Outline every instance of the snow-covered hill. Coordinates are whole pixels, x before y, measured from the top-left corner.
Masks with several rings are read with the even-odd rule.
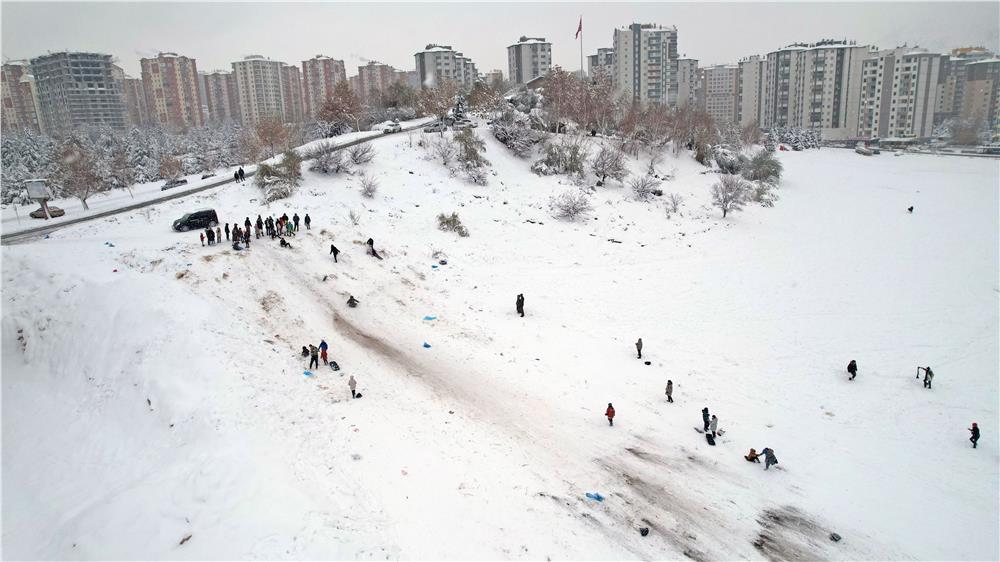
[[[724,220],[708,204],[713,177],[687,156],[668,156],[659,169],[677,173],[662,189],[685,196],[681,217],[665,218],[663,199],[639,203],[616,181],[596,191],[592,216],[572,224],[550,218],[548,200],[571,186],[563,177],[538,177],[491,138],[485,140],[494,172],[485,188],[448,175],[411,133],[377,141],[378,158],[363,169],[381,182],[374,200],[359,195],[358,176],[307,176],[294,198],[264,208],[257,188],[236,185],[104,221],[67,228],[35,243],[3,248],[3,545],[5,558],[218,558],[737,559],[994,559],[998,558],[998,166],[992,161],[926,156],[862,158],[838,149],[780,154],[787,172],[775,208],[751,207]],[[249,252],[200,245],[196,233],[171,233],[169,223],[186,211],[213,206],[224,221],[308,211],[314,222],[284,249],[269,240],[254,241]],[[298,349],[322,337],[343,369],[306,375]],[[714,448],[695,430],[707,405],[726,432]],[[467,239],[437,229],[436,215],[455,211],[472,233]],[[780,471],[742,459],[750,447],[775,449]],[[917,365],[931,365],[937,375],[931,391],[914,378]],[[979,449],[971,449],[966,428],[975,420],[984,431]],[[362,249],[372,236],[385,261],[373,260]],[[351,400],[346,380],[353,374],[364,398]],[[526,296],[526,318],[514,314],[516,294]],[[849,383],[844,368],[856,358],[861,374]],[[641,336],[648,366],[636,358],[633,342]],[[603,417],[608,401],[617,409],[614,428]],[[674,380],[674,404],[664,400],[666,380]],[[331,242],[343,251],[337,264],[328,254]],[[344,304],[350,294],[362,301],[354,310]]]

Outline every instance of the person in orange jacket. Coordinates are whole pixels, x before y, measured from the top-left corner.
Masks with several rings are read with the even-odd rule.
[[[611,403],[609,403],[606,412],[606,416],[608,419],[610,426],[613,426],[613,421],[615,414],[615,410]]]

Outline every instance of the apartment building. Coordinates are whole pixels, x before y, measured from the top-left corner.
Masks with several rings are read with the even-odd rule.
[[[941,61],[942,56],[919,48],[902,47],[873,53],[864,61],[860,95],[860,112],[856,135],[865,138],[906,137],[928,137],[932,136]]]
[[[612,77],[616,92],[625,95],[635,102],[643,104],[662,104],[675,105],[678,97],[677,31],[676,27],[666,27],[653,24],[636,24],[616,29],[613,36],[614,59]]]
[[[504,81],[504,76],[502,70],[494,69],[484,74],[483,79],[486,84],[492,86],[502,84]]]
[[[236,79],[233,71],[215,70],[211,72],[199,73],[202,82],[205,95],[204,103],[207,107],[207,121],[214,124],[233,123],[240,123],[242,118],[240,108],[239,96]]]
[[[394,73],[395,80],[403,83],[412,88],[417,89],[421,88],[421,83],[419,74],[417,70],[406,71],[396,69]]]
[[[198,87],[198,75],[195,60],[175,53],[159,53],[157,57],[140,59],[141,75],[149,114],[151,122],[172,130],[186,130],[187,128],[203,126],[205,122],[200,93]]]
[[[704,109],[714,120],[719,126],[738,123],[739,99],[739,65],[714,65],[704,68],[701,72],[701,81],[704,94]]]
[[[1000,135],[1000,58],[990,58],[972,62],[966,65],[965,80],[961,105],[961,118],[970,122],[980,124],[989,129],[991,134],[991,139],[997,139]]]
[[[588,76],[595,77],[602,75],[610,78],[613,72],[614,58],[614,48],[599,48],[596,54],[587,56]]]
[[[766,56],[762,123],[763,127],[798,127],[819,130],[825,139],[843,139],[853,137],[856,133],[862,72],[862,66],[871,49],[840,41],[824,40],[814,44],[795,44],[770,53]]]
[[[15,131],[27,129],[39,132],[43,131],[38,106],[38,95],[34,77],[31,73],[30,67],[26,61],[12,61],[2,65],[2,73],[0,73],[0,82],[2,115],[0,115],[3,131]]]
[[[380,98],[382,92],[386,91],[389,87],[396,79],[396,75],[395,70],[392,66],[375,61],[369,61],[366,65],[358,67],[358,83],[357,90],[359,97],[363,100],[376,100]]]
[[[962,104],[964,97],[964,88],[966,81],[966,65],[973,62],[993,58],[995,54],[982,47],[964,47],[953,49],[949,55],[942,56],[936,100],[935,113],[935,122],[939,123],[947,119],[960,117],[962,111]]]
[[[702,78],[697,59],[683,58],[677,60],[678,68],[678,93],[676,105],[680,107],[690,106],[695,107],[703,107],[704,101],[702,94]]]
[[[271,60],[259,55],[251,55],[232,63],[233,73],[235,77],[241,115],[241,121],[244,126],[254,126],[262,120],[274,118],[283,120],[285,116],[282,62]]]
[[[284,109],[284,118],[285,122],[294,123],[302,123],[304,114],[303,111],[303,92],[300,72],[297,66],[282,63],[280,68],[282,84],[282,101]]]
[[[473,62],[461,53],[456,51],[450,46],[444,45],[428,44],[423,51],[415,53],[416,70],[422,87],[435,87],[442,81],[451,81],[457,83],[463,91],[470,91],[478,76],[478,72]]]
[[[552,57],[551,52],[551,43],[542,38],[520,36],[519,41],[507,47],[508,59],[508,75],[512,83],[520,85],[547,74],[551,68]]]
[[[754,123],[760,124],[764,121],[762,112],[764,97],[764,83],[767,60],[755,55],[743,59],[738,63],[739,71],[739,92],[737,102],[737,122],[744,127]]]
[[[56,52],[31,59],[30,66],[37,90],[39,111],[44,132],[57,136],[65,134],[78,127],[93,125],[106,125],[121,131],[126,129],[128,118],[122,82],[116,79],[111,55],[81,52]]]
[[[126,75],[123,79],[123,87],[128,115],[129,124],[133,126],[144,126],[149,124],[150,119],[144,85],[141,79],[130,77]]]
[[[346,69],[344,62],[324,55],[317,55],[311,59],[302,61],[303,109],[305,117],[311,119],[316,117],[324,102],[332,96],[335,85],[339,82],[347,80]]]

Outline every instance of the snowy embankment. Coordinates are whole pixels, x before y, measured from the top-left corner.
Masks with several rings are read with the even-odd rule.
[[[9,558],[618,558],[997,559],[997,545],[998,176],[996,162],[924,156],[862,158],[840,150],[779,154],[787,171],[776,208],[751,207],[724,220],[706,204],[713,177],[686,156],[668,156],[660,169],[678,171],[662,188],[686,196],[681,216],[665,219],[662,199],[639,204],[616,182],[597,190],[592,216],[573,224],[550,219],[547,199],[570,187],[564,178],[536,176],[489,137],[487,155],[496,170],[487,187],[471,186],[415,145],[421,132],[379,140],[376,161],[362,168],[381,183],[373,201],[359,196],[358,177],[312,175],[293,199],[262,207],[258,190],[249,186],[213,190],[104,221],[69,227],[35,243],[3,247],[3,545]],[[291,251],[263,239],[246,252],[201,247],[195,234],[170,233],[169,223],[186,211],[208,205],[229,222],[259,215],[310,212],[314,228],[291,239]],[[297,350],[324,337],[342,371],[320,368],[309,378]],[[695,430],[707,405],[726,431],[714,448]],[[781,471],[743,461],[749,447],[776,449]],[[471,237],[436,230],[436,214],[458,212]],[[931,365],[938,375],[930,392],[914,379],[916,365]],[[974,420],[984,429],[979,449],[971,449],[965,428]],[[386,258],[377,262],[362,251],[369,236]],[[364,398],[351,401],[345,381],[355,375]],[[526,295],[526,318],[513,314],[516,294]],[[633,341],[642,336],[648,366],[636,359]],[[849,383],[843,368],[856,358],[861,374]],[[614,428],[602,416],[608,401],[618,410]],[[666,379],[673,379],[675,404],[663,400]],[[337,264],[327,255],[332,242],[343,251]],[[356,310],[344,306],[349,294],[362,301]]]
[[[118,189],[96,194],[87,199],[89,209],[84,210],[82,203],[76,198],[53,199],[49,204],[65,211],[65,215],[48,220],[31,218],[28,214],[39,208],[39,204],[21,205],[6,205],[2,211],[0,225],[4,234],[11,234],[42,226],[56,225],[62,222],[101,212],[109,211],[152,200],[168,195],[183,193],[224,180],[231,179],[238,166],[215,169],[212,176],[202,179],[203,172],[180,177],[187,180],[187,184],[161,191],[165,180],[160,180],[131,186],[130,190]],[[347,133],[339,136],[310,142],[295,149],[302,153],[322,143],[345,144],[363,139],[380,137],[383,133],[379,130]],[[434,119],[424,117],[400,123],[403,128],[422,125]],[[256,170],[256,165],[247,165],[244,170],[251,173]],[[273,163],[280,160],[280,155],[263,161]]]

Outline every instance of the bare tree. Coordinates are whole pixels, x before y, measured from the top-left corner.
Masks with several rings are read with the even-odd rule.
[[[97,173],[94,157],[89,148],[77,140],[71,137],[62,148],[59,155],[59,165],[57,173],[57,179],[65,193],[72,195],[80,200],[85,211],[90,209],[86,201],[91,195],[106,190],[108,186]]]
[[[246,129],[240,136],[238,140],[238,149],[237,147],[239,161],[244,164],[250,164],[258,162],[261,156],[262,148],[259,140],[256,134]]]
[[[129,160],[126,146],[122,143],[117,143],[112,153],[110,164],[110,174],[113,186],[127,189],[131,197],[134,198],[131,187],[136,178],[136,170]]]
[[[455,144],[447,138],[443,136],[434,142],[432,146],[434,154],[441,159],[442,163],[447,166],[455,156],[457,152]]]
[[[573,221],[578,217],[593,210],[593,208],[586,194],[579,190],[569,190],[558,195],[550,200],[550,208],[556,218],[561,218]]]
[[[317,116],[321,120],[336,123],[350,123],[356,132],[361,130],[361,122],[365,117],[365,106],[355,93],[347,81],[340,81],[334,87],[332,94],[323,104]]]
[[[161,177],[170,180],[176,179],[181,176],[182,165],[179,159],[171,155],[164,155],[160,160],[159,173]]]
[[[602,185],[610,177],[620,182],[622,182],[628,174],[625,164],[625,155],[620,151],[603,145],[591,162],[591,167],[596,176],[601,179]]]
[[[421,113],[434,116],[440,119],[444,119],[447,115],[448,111],[455,105],[455,101],[459,91],[458,87],[453,81],[443,80],[437,87],[422,89],[418,95],[418,108]]]
[[[728,212],[741,210],[747,201],[747,191],[745,182],[740,176],[734,175],[722,175],[717,183],[712,186],[713,205],[721,209],[723,213],[723,219],[727,216]]]
[[[256,127],[256,134],[261,143],[269,148],[269,153],[272,158],[276,154],[275,147],[280,146],[287,140],[288,132],[286,128],[282,122],[275,118],[268,118],[259,122]]]

